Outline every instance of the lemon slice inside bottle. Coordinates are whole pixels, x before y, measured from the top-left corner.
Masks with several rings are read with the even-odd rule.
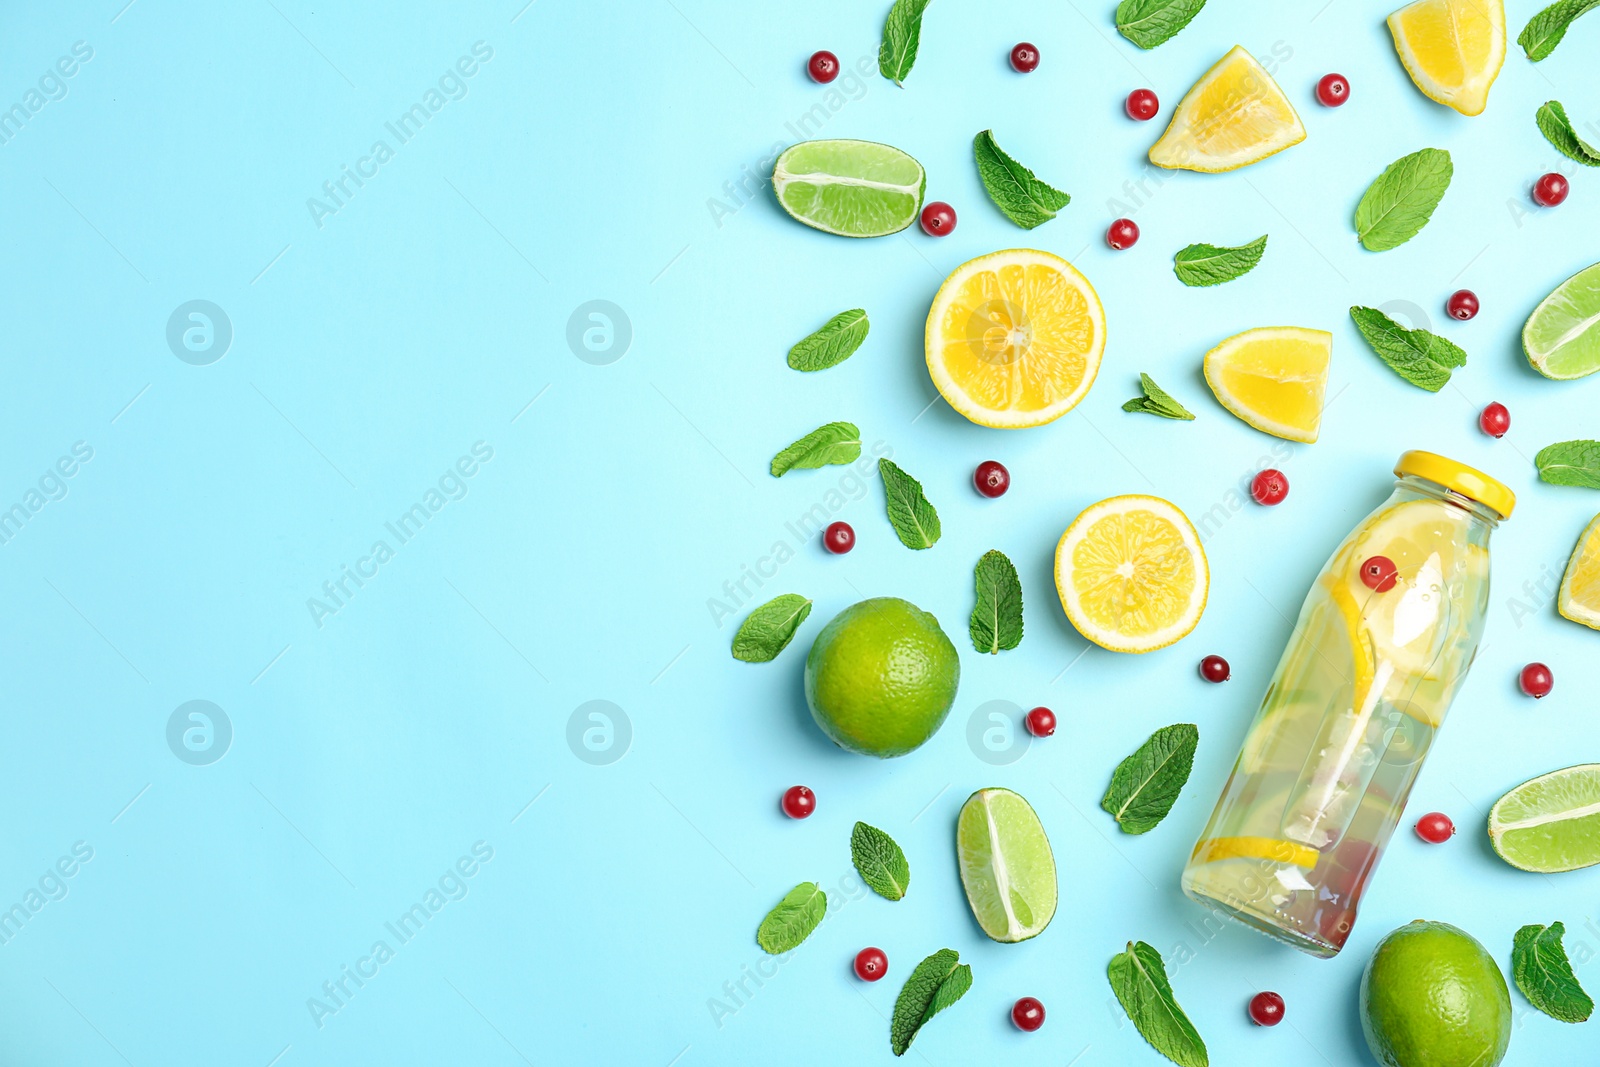
[[[1258,836],[1231,836],[1203,839],[1197,844],[1192,857],[1192,862],[1213,862],[1226,859],[1239,858],[1259,859],[1291,864],[1308,870],[1315,867],[1322,854],[1315,849],[1290,841]]]

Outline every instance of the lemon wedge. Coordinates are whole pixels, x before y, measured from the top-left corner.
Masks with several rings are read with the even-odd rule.
[[[1565,571],[1558,595],[1558,609],[1561,615],[1568,619],[1596,629],[1600,629],[1600,515],[1597,515],[1583,533]]]
[[[1222,342],[1205,356],[1203,374],[1222,406],[1256,429],[1286,439],[1309,443],[1317,440],[1331,354],[1332,336],[1329,332],[1295,327],[1264,327],[1243,332]]]
[[[1067,616],[1084,637],[1112,651],[1142,653],[1168,646],[1191,632],[1203,613],[1208,594],[1209,568],[1195,528],[1181,510],[1166,500],[1139,494],[1113,497],[1090,506],[1071,523],[1058,544],[1055,563],[1057,589]]]
[[[1251,164],[1303,141],[1307,133],[1292,105],[1268,72],[1243,47],[1235,46],[1192,87],[1179,103],[1165,133],[1149,151],[1149,160],[1159,167],[1207,172],[1229,171]]]
[[[1399,57],[1417,87],[1431,99],[1470,117],[1483,113],[1491,87],[1501,69],[1506,54],[1506,27],[1502,0],[1419,0],[1392,13],[1388,21]]]

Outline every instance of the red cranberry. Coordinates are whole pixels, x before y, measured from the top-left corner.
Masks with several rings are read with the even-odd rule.
[[[1395,586],[1398,580],[1397,566],[1387,557],[1379,555],[1368,558],[1362,564],[1360,570],[1361,579],[1368,588],[1380,593],[1387,592]]]
[[[1200,663],[1200,674],[1207,682],[1220,683],[1227,681],[1231,676],[1231,669],[1227,659],[1215,654],[1205,656]]]
[[[1108,244],[1112,249],[1121,250],[1131,247],[1136,243],[1140,235],[1139,227],[1130,219],[1122,218],[1114,221],[1108,229],[1106,239]]]
[[[974,483],[977,491],[985,497],[996,498],[1005,494],[1010,484],[1009,473],[1006,467],[996,461],[990,460],[979,464],[974,473]]]
[[[1319,102],[1328,107],[1337,107],[1343,105],[1349,98],[1350,89],[1347,79],[1342,75],[1335,73],[1326,74],[1318,83],[1316,91]]]
[[[1014,1023],[1018,1028],[1026,1032],[1034,1032],[1041,1028],[1044,1022],[1045,1012],[1043,1005],[1038,999],[1031,997],[1021,997],[1013,1005],[1011,1016]]]
[[[1508,409],[1502,404],[1494,402],[1486,406],[1480,415],[1479,424],[1483,432],[1495,438],[1501,438],[1508,432],[1510,424],[1510,417]]]
[[[926,233],[932,236],[939,237],[947,235],[955,228],[957,220],[955,211],[951,205],[944,202],[935,201],[925,205],[920,218],[921,224]]]
[[[1284,1019],[1285,1003],[1282,997],[1275,992],[1265,991],[1254,996],[1249,1003],[1249,1016],[1258,1025],[1268,1027],[1276,1025]]]
[[[1535,662],[1526,665],[1520,673],[1519,684],[1524,693],[1537,699],[1542,698],[1553,690],[1553,676],[1549,667],[1542,663]]]
[[[794,819],[803,819],[808,817],[815,811],[816,801],[814,792],[809,788],[802,785],[797,785],[789,788],[783,795],[781,805],[785,814]]]
[[[1479,299],[1471,290],[1461,289],[1452,294],[1447,303],[1447,311],[1450,316],[1461,321],[1471,320],[1477,315],[1480,309]]]
[[[856,975],[863,981],[874,982],[882,978],[887,973],[887,958],[883,951],[875,947],[869,947],[859,951],[854,960],[853,967]]]
[[[823,544],[830,553],[837,554],[848,553],[854,547],[856,539],[853,529],[849,524],[842,521],[838,521],[829,525],[824,532]]]
[[[822,50],[814,53],[810,58],[807,65],[809,74],[815,82],[825,84],[830,83],[836,79],[841,69],[836,55],[830,51]]]
[[[1288,495],[1289,487],[1286,476],[1280,471],[1268,468],[1258,473],[1252,481],[1250,490],[1252,498],[1258,503],[1267,506],[1274,506],[1282,502]]]
[[[1426,842],[1433,844],[1441,844],[1454,835],[1455,829],[1453,822],[1447,815],[1439,812],[1432,812],[1422,816],[1416,824],[1415,829],[1419,837]]]
[[[1018,44],[1011,50],[1010,57],[1011,64],[1016,71],[1023,73],[1029,73],[1038,68],[1040,61],[1040,55],[1038,49],[1031,43],[1023,42]]]
[[[1147,121],[1155,117],[1159,110],[1159,101],[1157,95],[1149,89],[1142,88],[1135,90],[1128,95],[1125,104],[1125,110],[1130,117],[1139,121]]]
[[[1034,737],[1048,737],[1054,734],[1057,722],[1055,714],[1048,708],[1040,706],[1030,710],[1025,717],[1025,723],[1028,730]]]
[[[1540,177],[1533,188],[1533,199],[1542,206],[1553,207],[1562,203],[1567,199],[1570,189],[1568,180],[1560,173],[1550,172]]]

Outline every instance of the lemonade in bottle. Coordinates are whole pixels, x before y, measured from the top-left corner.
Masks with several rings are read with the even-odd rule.
[[[1412,451],[1399,458],[1395,493],[1345,538],[1314,583],[1219,801],[1181,877],[1186,895],[1314,955],[1328,958],[1340,952],[1351,930],[1362,893],[1403,811],[1406,799],[1436,733],[1477,652],[1489,598],[1489,533],[1513,511],[1514,495],[1506,486],[1471,468],[1432,453]]]

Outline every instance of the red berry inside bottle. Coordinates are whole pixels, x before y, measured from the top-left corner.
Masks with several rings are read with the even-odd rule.
[[[1345,103],[1349,97],[1350,88],[1347,79],[1342,75],[1335,73],[1331,73],[1324,76],[1318,83],[1316,92],[1320,102],[1327,107],[1338,107]]]
[[[1416,832],[1421,839],[1429,843],[1438,844],[1448,840],[1456,833],[1453,821],[1442,812],[1432,812],[1422,816],[1415,825]]]
[[[1038,68],[1040,61],[1040,55],[1038,50],[1032,43],[1020,42],[1012,49],[1010,55],[1010,61],[1013,68],[1017,71],[1023,73],[1029,73]]]
[[[1130,219],[1123,218],[1113,221],[1107,232],[1107,243],[1112,249],[1121,250],[1131,247],[1138,241],[1140,234],[1139,227]]]
[[[1508,409],[1502,404],[1494,402],[1486,406],[1480,415],[1479,424],[1484,433],[1495,438],[1501,438],[1508,432],[1510,424],[1510,417]]]
[[[781,806],[785,814],[794,819],[804,819],[814,812],[816,804],[815,795],[811,789],[802,785],[795,785],[786,790],[782,797]]]
[[[863,981],[874,982],[882,978],[887,973],[887,958],[883,951],[875,947],[869,947],[862,950],[856,955],[853,966],[855,974]]]
[[[838,521],[829,525],[824,532],[824,547],[833,554],[843,554],[848,552],[854,547],[856,538],[853,529],[849,524],[842,521]]]
[[[1553,172],[1542,175],[1535,184],[1533,191],[1533,199],[1542,206],[1549,207],[1557,206],[1567,199],[1570,189],[1568,181],[1563,175]]]
[[[808,62],[808,72],[814,81],[823,84],[830,83],[836,79],[840,70],[839,61],[834,53],[824,50],[819,50],[812,55]]]
[[[1035,737],[1051,737],[1055,731],[1057,722],[1055,714],[1048,708],[1040,706],[1030,710],[1025,717],[1025,723],[1028,730]]]
[[[1458,320],[1464,321],[1473,319],[1478,313],[1480,309],[1479,299],[1471,290],[1461,289],[1452,294],[1447,303],[1447,311],[1450,316]]]
[[[952,232],[956,225],[956,213],[950,204],[934,200],[925,206],[920,217],[922,227],[929,236],[942,237]]]
[[[1387,592],[1395,586],[1398,580],[1397,568],[1393,561],[1387,557],[1379,555],[1368,558],[1361,565],[1360,572],[1363,583],[1369,588],[1380,593]]]
[[[1012,1010],[1012,1020],[1017,1027],[1026,1032],[1034,1032],[1042,1027],[1045,1015],[1044,1007],[1038,999],[1031,997],[1021,997],[1014,1003]]]
[[[996,461],[990,460],[979,464],[974,473],[974,484],[977,491],[985,497],[996,498],[1005,494],[1010,485],[1009,472],[1005,466]]]
[[[1280,503],[1287,497],[1289,490],[1287,478],[1282,472],[1275,469],[1265,469],[1257,474],[1251,484],[1251,496],[1257,503],[1267,506],[1274,506]]]
[[[1128,96],[1125,103],[1125,110],[1130,117],[1139,121],[1147,121],[1155,117],[1159,110],[1159,101],[1157,95],[1151,90],[1144,88],[1134,90]]]
[[[1215,654],[1205,656],[1200,663],[1200,673],[1207,682],[1218,683],[1227,681],[1231,676],[1231,669],[1227,659]]]
[[[1265,991],[1255,995],[1249,1003],[1249,1015],[1257,1025],[1270,1027],[1278,1024],[1284,1018],[1285,1003],[1281,995],[1270,991]]]
[[[1519,682],[1521,690],[1529,696],[1539,699],[1549,694],[1553,688],[1553,676],[1549,667],[1542,663],[1534,662],[1525,666],[1520,673]]]

